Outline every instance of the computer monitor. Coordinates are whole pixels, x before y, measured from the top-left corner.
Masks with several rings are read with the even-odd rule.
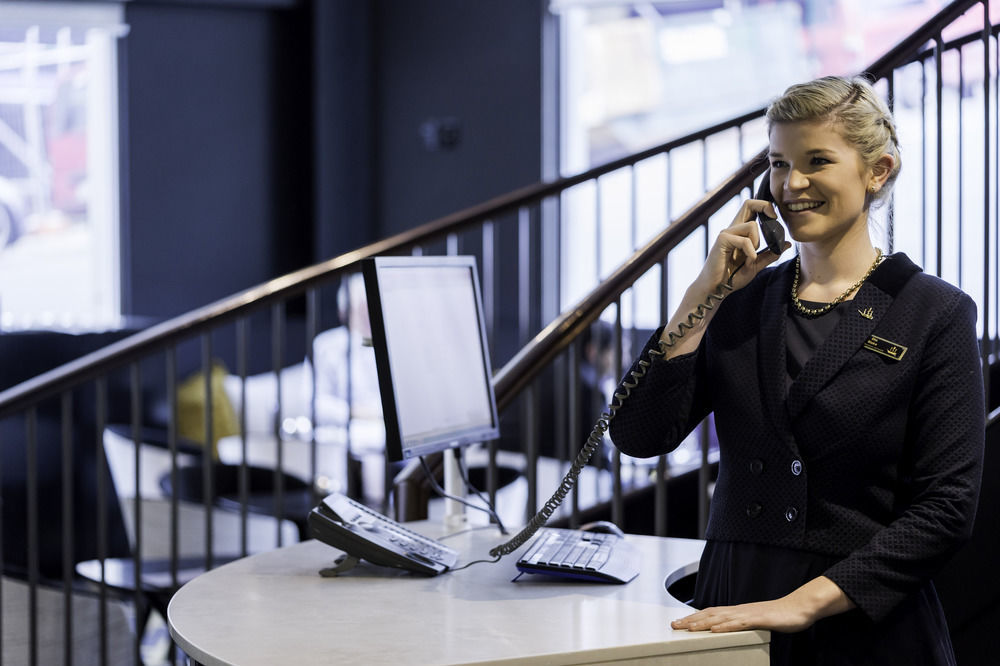
[[[363,269],[386,433],[386,452],[390,460],[397,461],[499,437],[499,427],[475,257],[467,256],[415,257],[378,257],[364,261]]]

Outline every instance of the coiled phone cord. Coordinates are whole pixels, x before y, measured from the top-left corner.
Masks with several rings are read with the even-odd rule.
[[[556,490],[524,528],[508,541],[491,549],[488,554],[496,558],[512,553],[531,538],[548,520],[574,486],[581,472],[600,445],[612,419],[640,382],[655,359],[665,357],[667,349],[672,347],[710,311],[714,309],[733,290],[732,283],[734,276],[744,265],[740,264],[725,282],[721,283],[715,292],[709,294],[704,303],[698,305],[695,310],[688,313],[686,320],[679,323],[677,330],[668,332],[666,340],[658,340],[658,349],[649,349],[650,361],[639,358],[636,364],[639,368],[629,371],[630,378],[622,382],[623,391],[615,393],[607,411],[601,415],[574,461]]]

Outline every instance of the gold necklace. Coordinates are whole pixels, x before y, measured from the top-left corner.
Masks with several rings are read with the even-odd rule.
[[[796,255],[795,271],[794,278],[791,289],[791,294],[792,300],[797,310],[801,313],[808,316],[818,316],[824,314],[829,311],[842,301],[850,294],[861,286],[871,275],[882,260],[882,250],[876,247],[876,258],[864,276],[852,285],[845,291],[832,301],[821,308],[808,308],[804,306],[798,296],[798,288],[800,277],[800,257]]]

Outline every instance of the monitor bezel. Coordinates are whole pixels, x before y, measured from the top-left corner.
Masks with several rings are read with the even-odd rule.
[[[385,428],[385,447],[388,460],[395,462],[407,460],[432,453],[496,439],[500,436],[498,412],[494,390],[493,371],[490,359],[485,317],[475,256],[389,256],[369,258],[361,262],[365,287]],[[446,438],[408,442],[403,441],[397,404],[394,373],[389,353],[378,272],[383,268],[432,267],[466,268],[471,275],[480,339],[480,351],[481,365],[490,406],[491,425],[467,429]]]

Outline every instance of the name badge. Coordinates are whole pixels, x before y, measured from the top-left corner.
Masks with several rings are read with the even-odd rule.
[[[907,347],[883,338],[873,335],[871,335],[865,343],[864,348],[897,361],[901,360],[907,351]]]

